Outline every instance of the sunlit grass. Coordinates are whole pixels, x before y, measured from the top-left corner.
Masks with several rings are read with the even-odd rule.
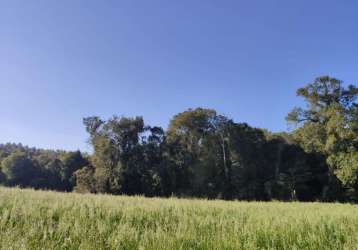
[[[118,196],[69,194],[40,191],[0,188],[0,249],[358,249],[358,206],[343,204],[261,202],[215,201],[180,199],[173,198],[167,199]]]

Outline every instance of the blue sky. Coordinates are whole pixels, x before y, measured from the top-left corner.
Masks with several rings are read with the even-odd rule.
[[[288,130],[284,117],[292,107],[302,103],[295,95],[295,90],[317,76],[329,74],[350,83],[358,83],[358,0],[299,0],[294,1],[280,0],[235,0],[219,1],[203,0],[199,1],[185,0],[176,1],[160,0],[143,1],[41,0],[31,1],[1,0],[0,5],[0,142],[20,142],[31,146],[72,150],[79,149],[88,150],[87,136],[82,125],[82,117],[96,115],[106,118],[114,114],[131,116],[142,115],[148,124],[167,127],[170,117],[191,107],[208,107],[213,108],[238,122],[246,122],[253,126],[266,128],[273,131]]]

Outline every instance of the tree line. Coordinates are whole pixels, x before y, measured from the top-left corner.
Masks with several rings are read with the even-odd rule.
[[[172,118],[167,129],[145,124],[142,117],[122,117],[114,116],[107,120],[95,116],[82,119],[94,151],[90,154],[84,154],[78,151],[74,152],[43,150],[25,147],[20,144],[8,144],[0,145],[0,182],[5,185],[65,191],[155,196],[201,197],[208,198],[251,200],[347,201],[354,202],[358,201],[358,107],[356,100],[358,89],[355,85],[343,86],[343,82],[325,75],[297,90],[297,95],[304,98],[307,106],[294,108],[287,116],[287,121],[295,127],[290,133],[272,133],[266,130],[252,127],[245,123],[238,123],[212,109],[199,108],[187,110],[176,115]]]

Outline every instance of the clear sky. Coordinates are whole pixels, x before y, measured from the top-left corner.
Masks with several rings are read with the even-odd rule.
[[[33,1],[1,0],[0,5],[0,142],[19,142],[32,146],[73,150],[77,149],[88,150],[87,137],[81,120],[85,116],[96,115],[106,118],[114,114],[131,116],[142,115],[148,124],[167,127],[169,119],[175,114],[188,108],[203,107],[213,108],[238,122],[246,122],[253,126],[266,128],[273,131],[288,130],[284,117],[292,107],[301,103],[294,90],[318,76],[329,74],[350,83],[358,84],[358,0],[249,0],[196,0],[149,0],[94,1],[90,0],[39,0]]]

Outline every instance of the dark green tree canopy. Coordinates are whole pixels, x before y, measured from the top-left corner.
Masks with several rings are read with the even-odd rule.
[[[345,88],[342,81],[326,76],[318,78],[312,83],[298,90],[297,94],[305,99],[307,105],[306,109],[300,108],[296,108],[287,116],[287,120],[301,125],[293,133],[295,138],[304,149],[308,152],[319,152],[326,155],[326,158],[332,172],[343,184],[354,192],[358,192],[358,118],[357,120],[358,107],[356,100],[358,93],[358,88],[353,85],[349,85]]]
[[[88,141],[92,148],[92,154],[84,154],[79,151],[71,152],[36,149],[17,144],[0,145],[0,183],[5,185],[69,191],[135,195],[193,197],[250,200],[255,200],[350,201],[358,202],[358,105],[356,101],[358,90],[355,85],[344,85],[342,81],[328,76],[323,76],[297,90],[297,95],[305,100],[305,107],[295,107],[287,116],[287,121],[296,127],[291,133],[272,133],[266,130],[252,127],[245,123],[238,123],[212,109],[202,108],[189,109],[177,114],[171,119],[167,131],[160,127],[147,125],[141,116],[133,117],[114,116],[106,120],[96,116],[84,118],[83,123],[88,134]]]

